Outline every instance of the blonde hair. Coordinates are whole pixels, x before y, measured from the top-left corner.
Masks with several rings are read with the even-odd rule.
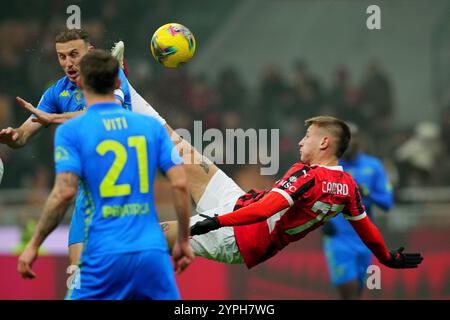
[[[313,124],[328,131],[336,140],[335,151],[335,155],[339,158],[343,155],[346,150],[347,149],[351,139],[351,132],[349,126],[343,121],[339,119],[329,116],[318,116],[305,120],[305,125],[308,129]]]

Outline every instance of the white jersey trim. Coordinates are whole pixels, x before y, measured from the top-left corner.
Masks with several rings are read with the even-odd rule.
[[[342,166],[324,166],[320,165],[318,166],[322,167],[332,170],[340,171],[344,171]]]
[[[114,91],[114,95],[120,97],[122,102],[124,101],[124,94],[122,90],[121,89],[117,89]]]
[[[365,212],[357,216],[355,216],[343,215],[346,220],[355,221],[361,220],[362,219],[366,217],[367,216],[366,212]]]
[[[289,208],[286,208],[282,210],[273,215],[266,220],[268,225],[269,231],[270,234],[274,229],[276,222],[280,220],[282,216],[286,213]]]
[[[290,207],[293,206],[294,202],[292,198],[287,192],[283,190],[278,188],[275,188],[270,191],[276,192],[282,195],[289,203]]]

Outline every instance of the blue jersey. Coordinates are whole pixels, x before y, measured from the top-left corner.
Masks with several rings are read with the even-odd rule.
[[[66,122],[57,129],[55,140],[55,155],[56,173],[71,172],[78,176],[82,185],[85,198],[84,227],[84,249],[81,261],[93,256],[132,252],[155,249],[167,251],[167,245],[156,215],[153,196],[153,182],[157,167],[165,173],[172,166],[183,163],[163,126],[155,119],[130,112],[113,103],[99,103],[88,108],[85,114]]]
[[[64,113],[81,111],[86,109],[86,103],[81,89],[78,88],[75,84],[71,82],[67,76],[64,76],[46,90],[38,104],[37,108],[48,113],[54,113],[59,114]],[[131,97],[127,79],[122,69],[119,69],[119,77],[121,81],[121,85],[119,89],[115,90],[115,96],[122,104],[125,109],[131,109]]]
[[[363,153],[358,153],[354,160],[340,160],[339,164],[343,166],[344,171],[350,173],[359,186],[367,188],[369,192],[369,196],[363,197],[363,201],[366,211],[369,216],[371,215],[371,207],[375,204],[386,210],[390,209],[393,205],[393,198],[392,189],[388,180],[387,175],[381,162],[377,158],[369,156]],[[349,222],[344,219],[341,214],[339,215],[329,221],[335,227],[336,233],[335,237],[341,236],[346,237],[350,236],[355,238],[359,238],[358,236],[351,226]]]
[[[57,113],[57,114],[81,111],[86,109],[86,105],[83,93],[75,84],[71,82],[67,76],[64,76],[54,84],[46,90],[38,104],[37,108],[49,113]],[[83,237],[82,231],[83,229],[83,214],[86,210],[86,205],[87,201],[84,196],[83,187],[80,183],[78,190],[78,195],[75,203],[75,207],[72,216],[72,221],[71,225],[80,226],[76,230],[71,227],[69,235],[69,245],[81,241]],[[119,69],[119,77],[121,81],[121,85],[119,89],[115,90],[115,98],[122,102],[122,106],[126,109],[131,109],[131,96],[128,81],[122,69]]]
[[[361,240],[348,221],[344,219],[342,215],[338,215],[329,221],[335,232],[334,236],[325,237],[323,244],[327,263],[332,283],[337,286],[356,280],[360,288],[364,287],[367,274],[367,267],[371,264],[372,258],[371,252]],[[339,161],[346,172],[350,173],[359,186],[367,189],[370,193],[363,200],[367,214],[371,215],[371,208],[375,204],[387,210],[393,205],[393,200],[391,188],[388,182],[387,175],[380,161],[375,158],[362,153],[358,153],[355,159],[348,161]]]

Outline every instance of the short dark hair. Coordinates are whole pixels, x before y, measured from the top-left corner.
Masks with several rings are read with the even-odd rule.
[[[80,62],[80,72],[84,87],[91,92],[98,94],[108,94],[114,91],[117,79],[118,79],[119,66],[118,62],[109,52],[102,50],[96,50],[85,55],[84,55]]]
[[[325,129],[330,132],[332,136],[336,138],[335,154],[339,159],[344,153],[348,148],[351,138],[351,132],[349,126],[343,121],[339,119],[329,116],[318,116],[306,120],[305,124],[307,128],[313,124]]]
[[[56,34],[55,39],[55,43],[63,43],[74,40],[78,40],[79,39],[84,40],[85,43],[90,43],[89,34],[83,29],[70,29],[66,28],[61,30]]]

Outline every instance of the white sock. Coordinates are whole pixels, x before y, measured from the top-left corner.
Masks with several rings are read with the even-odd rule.
[[[166,120],[160,116],[158,112],[140,95],[137,92],[131,85],[128,81],[130,91],[132,107],[132,111],[137,113],[142,114],[156,118],[163,126],[166,124]]]

